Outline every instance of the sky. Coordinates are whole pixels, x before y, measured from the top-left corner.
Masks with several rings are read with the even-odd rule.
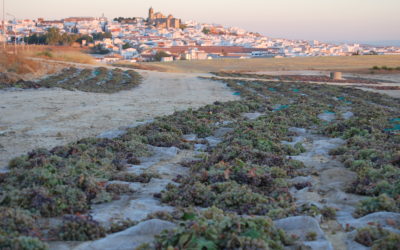
[[[58,19],[73,16],[100,16],[104,13],[106,17],[112,18],[120,16],[129,17],[135,16],[146,17],[150,6],[166,15],[171,14],[184,20],[193,20],[208,23],[213,23],[244,28],[249,31],[258,32],[269,37],[329,41],[358,41],[362,42],[400,40],[400,0],[5,0],[6,12],[15,16],[19,19],[43,17],[47,19]]]

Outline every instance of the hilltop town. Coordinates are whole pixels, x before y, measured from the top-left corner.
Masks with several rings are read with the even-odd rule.
[[[356,44],[330,44],[317,41],[295,40],[268,37],[236,27],[226,27],[219,25],[199,23],[195,21],[184,21],[171,15],[167,16],[150,8],[147,18],[138,17],[126,18],[121,17],[110,20],[103,16],[99,18],[91,17],[72,17],[59,20],[45,20],[41,18],[34,20],[27,19],[23,20],[14,19],[6,23],[7,42],[20,44],[35,43],[38,41],[30,42],[29,37],[33,35],[44,34],[51,28],[56,28],[63,34],[79,34],[87,38],[79,41],[79,45],[95,48],[104,55],[96,55],[97,61],[108,62],[114,62],[119,60],[144,61],[203,60],[221,58],[285,57],[326,56],[345,56],[369,54],[400,54],[400,48],[394,47],[378,47]]]
[[[378,47],[356,44],[345,44],[337,45],[315,41],[281,39],[271,38],[236,27],[224,27],[220,25],[202,24],[195,21],[183,21],[170,15],[166,16],[160,12],[155,12],[151,6],[147,18],[138,17],[128,18],[121,17],[110,20],[103,16],[99,18],[91,17],[72,17],[59,20],[45,20],[41,18],[34,20],[28,19],[22,20],[14,19],[5,24],[5,28],[8,42],[14,42],[20,44],[28,43],[28,38],[34,34],[44,34],[51,28],[59,29],[61,33],[77,34],[93,36],[95,34],[106,33],[102,40],[81,41],[82,45],[90,47],[99,46],[110,55],[97,58],[104,61],[114,61],[122,59],[137,61],[153,61],[156,53],[162,51],[166,53],[161,56],[161,61],[184,60],[199,60],[221,58],[282,57],[309,56],[344,56],[364,54],[400,54],[400,48],[392,47]]]

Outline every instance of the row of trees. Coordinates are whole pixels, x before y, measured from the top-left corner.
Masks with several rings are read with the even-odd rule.
[[[112,34],[109,32],[101,32],[99,33],[93,33],[92,36],[94,41],[101,41],[106,38],[112,38]]]
[[[24,38],[25,43],[32,44],[56,45],[71,45],[76,42],[82,44],[82,41],[86,40],[86,42],[92,42],[98,40],[102,40],[105,38],[112,38],[112,34],[108,32],[104,33],[95,33],[91,35],[71,34],[65,33],[61,33],[58,28],[51,28],[44,34],[33,34],[28,37]]]
[[[118,21],[119,23],[124,22],[136,22],[137,20],[137,18],[135,17],[126,17],[128,18],[124,17],[117,17],[112,20],[114,21]]]

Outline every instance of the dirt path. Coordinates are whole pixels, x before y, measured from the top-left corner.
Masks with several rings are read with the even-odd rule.
[[[292,158],[303,162],[309,175],[305,176],[299,176],[289,180],[291,184],[310,183],[311,185],[307,187],[298,189],[293,186],[290,191],[296,199],[297,206],[308,205],[312,205],[321,209],[325,207],[330,207],[337,210],[335,219],[322,219],[317,217],[319,226],[323,232],[323,238],[328,241],[331,247],[324,246],[324,241],[316,242],[311,249],[369,249],[354,241],[357,228],[362,228],[372,224],[380,224],[386,229],[395,232],[399,230],[386,222],[389,217],[396,221],[400,218],[400,214],[384,212],[371,213],[360,218],[355,218],[354,213],[358,203],[367,197],[354,194],[348,193],[347,188],[358,178],[356,173],[344,167],[343,163],[336,160],[329,154],[329,151],[342,145],[346,142],[339,138],[329,138],[315,134],[313,131],[300,128],[291,128],[291,131],[298,135],[294,137],[292,142],[283,142],[292,145],[296,143],[302,143],[306,150],[306,152]],[[310,242],[305,242],[306,246]]]
[[[38,147],[44,147],[49,148],[67,143],[85,137],[97,135],[101,132],[132,124],[137,121],[146,120],[159,116],[171,114],[175,111],[190,108],[197,108],[217,101],[225,101],[237,99],[228,88],[221,83],[197,78],[198,74],[178,74],[141,71],[145,79],[142,85],[134,89],[113,94],[102,94],[56,89],[20,90],[6,90],[0,91],[0,170],[4,168],[10,159]]]
[[[314,134],[310,131],[298,128],[293,128],[292,131],[297,133],[297,136],[293,138],[293,142],[288,144],[300,142],[306,148],[307,152],[291,158],[304,162],[309,173],[316,173],[313,175],[309,175],[305,177],[297,177],[289,181],[295,183],[309,182],[313,186],[300,189],[292,188],[291,192],[295,198],[298,206],[310,204],[322,208],[325,206],[332,207],[338,210],[338,218],[351,218],[357,203],[363,198],[357,195],[346,193],[346,189],[356,178],[356,173],[345,168],[341,162],[335,160],[329,155],[329,151],[340,146],[345,143],[342,139],[325,137]],[[325,234],[325,236],[330,242],[334,249],[349,249],[346,245],[346,233],[340,223],[334,219],[329,221],[321,221],[320,225]]]

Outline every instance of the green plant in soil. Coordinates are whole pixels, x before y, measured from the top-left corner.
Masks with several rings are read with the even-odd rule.
[[[35,220],[31,213],[28,212],[28,211],[17,208],[10,208],[0,207],[0,233],[2,234],[9,233],[7,234],[28,235],[32,235],[35,230]]]
[[[220,126],[234,129],[221,138],[222,142],[215,147],[208,148],[201,159],[185,164],[190,170],[189,176],[176,178],[177,185],[169,185],[165,191],[158,195],[162,201],[171,205],[185,207],[198,206],[206,208],[214,206],[229,212],[250,215],[265,215],[276,218],[300,214],[322,214],[327,218],[334,218],[334,211],[328,208],[316,211],[311,208],[297,208],[289,191],[289,186],[285,179],[309,174],[301,162],[294,160],[290,157],[304,152],[305,148],[300,144],[290,146],[282,141],[291,141],[296,134],[288,128],[295,127],[306,128],[327,136],[344,138],[346,142],[343,146],[331,151],[332,156],[357,173],[357,179],[349,188],[350,192],[371,196],[371,200],[363,201],[357,210],[359,216],[378,211],[398,211],[400,190],[400,135],[398,131],[400,101],[386,96],[354,89],[334,86],[297,83],[285,83],[261,81],[247,81],[242,79],[223,81],[234,91],[241,93],[242,100],[223,103],[219,102],[194,110],[176,112],[170,116],[156,118],[155,122],[130,129],[122,136],[113,140],[89,138],[49,150],[39,149],[9,162],[10,172],[0,175],[0,207],[24,209],[41,217],[53,217],[66,214],[87,213],[92,204],[110,201],[113,197],[113,190],[107,190],[107,182],[113,180],[146,183],[157,176],[150,174],[137,175],[123,173],[127,166],[140,164],[141,157],[150,155],[148,145],[166,147],[174,146],[183,149],[192,149],[196,143],[205,143],[205,137],[213,135]],[[66,80],[66,86],[80,86],[79,81],[93,77],[92,70],[83,70],[76,78],[75,83]],[[327,110],[336,114],[336,120],[326,122],[317,117]],[[126,76],[136,73],[113,70],[114,79],[126,82]],[[244,112],[261,112],[262,116],[254,120],[247,119],[242,116]],[[195,134],[200,138],[193,142],[182,139],[185,134]],[[339,115],[348,109],[355,115],[346,120]],[[108,80],[103,86],[117,84]],[[245,235],[241,242],[251,242]]]
[[[46,244],[42,242],[37,238],[41,236],[36,224],[35,221],[36,218],[29,212],[25,210],[17,208],[12,208],[0,207],[0,249],[35,249],[40,250],[48,248]]]
[[[194,210],[190,208],[186,209],[177,208],[177,209],[172,212],[162,211],[153,212],[147,216],[146,220],[154,219],[158,219],[171,222],[178,223],[183,218],[185,214],[190,214],[194,212]]]
[[[386,194],[398,203],[400,188],[400,159],[399,155],[400,149],[400,133],[395,131],[396,126],[399,122],[399,116],[400,104],[399,100],[377,94],[367,93],[353,89],[347,89],[346,98],[341,99],[351,100],[350,104],[341,102],[341,106],[350,106],[353,113],[354,117],[348,120],[338,119],[330,123],[324,124],[320,129],[321,133],[336,137],[342,137],[347,140],[344,146],[332,152],[338,159],[344,162],[346,166],[357,172],[358,178],[349,189],[349,191],[359,194],[375,196]],[[320,96],[320,101],[328,98]],[[338,96],[338,94],[333,94],[329,96]],[[329,101],[331,105],[336,105]]]
[[[134,226],[138,224],[138,222],[137,221],[133,221],[130,219],[127,219],[118,221],[112,223],[110,227],[107,231],[107,233],[114,233],[119,232]]]
[[[117,173],[110,178],[113,180],[115,180],[129,182],[133,182],[148,183],[150,182],[152,178],[160,178],[160,175],[153,173],[144,173],[140,174],[128,173]]]
[[[87,211],[92,203],[102,202],[100,198],[104,198],[103,202],[111,200],[111,196],[103,195],[111,190],[105,189],[105,183],[128,165],[128,159],[148,155],[147,146],[136,140],[114,140],[89,138],[64,146],[55,148],[49,151],[44,149],[34,150],[27,155],[15,159],[10,162],[10,172],[5,174],[0,185],[3,198],[0,202],[1,206],[16,207],[22,207],[47,217],[56,216],[68,213],[83,213]]]
[[[275,228],[272,221],[267,218],[247,218],[232,214],[225,213],[221,210],[215,208],[211,208],[203,212],[199,213],[185,214],[186,220],[182,221],[177,229],[165,232],[156,238],[156,249],[163,249],[171,248],[180,249],[284,249],[285,245],[290,244],[290,239],[284,232]]]
[[[210,72],[214,75],[220,77],[243,78],[247,78],[267,80],[278,80],[285,81],[302,82],[306,83],[311,82],[335,82],[364,83],[369,84],[373,83],[377,83],[377,81],[372,79],[363,78],[357,77],[346,77],[346,79],[340,80],[333,80],[326,76],[318,76],[296,75],[270,75],[250,73],[228,72]],[[299,92],[295,89],[291,89],[295,92]],[[389,69],[393,70],[396,68],[391,68]]]
[[[269,168],[252,165],[247,165],[243,161],[237,160],[235,165],[230,165],[224,162],[221,162],[199,172],[198,174],[179,180],[180,186],[169,185],[166,192],[161,193],[161,197],[163,201],[176,206],[182,206],[186,207],[194,205],[204,207],[215,206],[228,211],[234,211],[240,214],[249,214],[268,215],[274,217],[282,217],[294,212],[293,200],[288,191],[288,187],[283,178],[286,177],[286,171],[279,168]],[[202,164],[208,164],[206,163],[198,162],[192,167],[197,169]]]
[[[325,206],[321,208],[320,208],[313,204],[310,204],[306,203],[296,208],[298,214],[300,214],[314,217],[318,215],[321,215],[322,217],[322,221],[327,221],[336,219],[336,209],[332,207],[329,207]]]
[[[308,232],[306,235],[306,240],[309,241],[314,241],[316,240],[318,235],[317,234],[316,232]]]
[[[320,211],[322,215],[325,220],[332,220],[336,219],[336,209],[331,207],[325,207],[327,206],[323,207]]]
[[[265,198],[279,199],[273,202],[279,209],[288,210],[277,214],[281,216],[292,212],[290,195],[285,190],[286,186],[283,179],[292,176],[296,176],[300,174],[293,162],[289,162],[287,156],[294,155],[304,152],[302,145],[291,146],[281,144],[281,140],[290,140],[289,127],[297,127],[310,128],[318,126],[321,133],[332,136],[340,136],[348,140],[357,137],[365,137],[371,132],[368,128],[371,119],[363,118],[367,115],[360,115],[362,107],[366,106],[372,110],[367,116],[380,116],[380,120],[374,121],[380,140],[388,139],[389,135],[384,130],[386,116],[396,116],[395,110],[389,108],[385,109],[381,106],[389,104],[386,100],[375,94],[366,94],[371,97],[372,104],[366,101],[362,91],[351,89],[346,89],[346,98],[331,98],[343,95],[343,88],[332,86],[272,83],[240,80],[240,85],[234,80],[226,80],[228,86],[242,93],[244,100],[239,103],[247,105],[241,112],[249,112],[260,111],[268,114],[253,121],[242,120],[234,117],[235,123],[233,132],[226,135],[223,142],[210,152],[207,158],[199,162],[189,165],[192,173],[190,177],[179,179],[180,186],[169,186],[166,192],[161,193],[162,200],[173,205],[188,206],[193,205],[206,207],[212,205],[241,213],[253,213],[260,214],[274,211],[274,207],[268,207],[269,200],[256,198],[259,193]],[[393,162],[391,153],[397,150],[399,143],[395,143],[398,138],[395,134],[387,146],[389,153],[368,151],[364,148],[358,153],[350,152],[353,156],[373,161],[379,164],[389,161]],[[316,117],[327,109],[339,114],[342,107],[351,108],[355,116],[349,120],[338,119],[330,123],[321,120]],[[269,170],[269,190],[265,186],[261,188],[254,182],[244,182],[242,178],[249,179],[249,175],[255,175],[258,179],[263,178],[259,171],[250,171],[253,164],[262,169]],[[388,186],[383,182],[373,188],[396,195],[398,189]],[[228,197],[239,197],[236,189],[246,193],[248,199],[236,203]],[[223,117],[228,104],[217,112],[213,112],[213,107],[209,108],[211,116]],[[289,106],[277,112],[271,107],[278,104]],[[334,211],[325,211],[328,218],[334,217]],[[399,177],[387,175],[390,180],[397,182]],[[231,169],[243,168],[243,172],[237,173]],[[390,106],[399,106],[399,101],[394,101]],[[238,167],[234,165],[239,161],[245,164]],[[181,114],[177,114],[175,120],[179,120]],[[341,152],[337,151],[337,155],[343,153],[343,147]],[[378,178],[385,180],[379,173]],[[252,208],[245,210],[242,206]],[[360,178],[363,173],[358,171]],[[193,132],[180,126],[188,132]],[[386,143],[380,141],[377,145]],[[274,195],[274,189],[279,195]],[[295,88],[298,92],[290,91]],[[394,170],[386,167],[388,171]],[[209,124],[215,124],[214,120]],[[263,98],[264,94],[268,99]],[[226,186],[230,188],[220,188]]]
[[[5,236],[0,234],[0,249],[4,249],[6,250],[10,249],[27,250],[45,250],[49,249],[48,245],[37,238],[30,237],[24,236],[18,236],[14,237],[9,235]]]
[[[357,229],[357,233],[354,240],[359,243],[365,246],[370,247],[374,250],[384,249],[391,250],[400,249],[400,234],[391,232],[386,230],[379,226],[369,226],[363,228]]]
[[[383,211],[400,212],[400,200],[398,199],[396,200],[392,198],[385,194],[382,194],[377,197],[374,197],[368,198],[364,200],[359,203],[355,212],[355,217],[360,217],[370,213],[381,211]]]
[[[113,93],[125,90],[129,90],[141,84],[142,80],[142,76],[138,73],[132,70],[123,71],[119,69],[108,70],[107,68],[101,67],[93,69],[85,69],[78,71],[77,68],[72,67],[62,70],[60,73],[49,76],[37,82],[26,81],[22,81],[12,84],[7,84],[7,87],[34,88],[44,87],[45,88],[57,87],[69,90],[78,90],[87,92],[104,93]],[[0,87],[4,87],[1,83]]]
[[[71,241],[83,241],[94,240],[105,236],[107,231],[89,216],[82,216],[68,215],[64,216],[62,224],[57,230],[58,237],[62,240]]]
[[[359,214],[364,214],[379,211],[394,211],[398,210],[400,193],[400,133],[390,129],[396,125],[395,118],[399,116],[399,104],[397,100],[392,100],[388,98],[382,102],[370,103],[367,98],[363,99],[360,98],[358,103],[352,105],[352,111],[357,117],[346,121],[338,121],[326,126],[325,133],[334,136],[341,136],[346,139],[346,144],[330,153],[340,160],[348,167],[357,173],[357,179],[349,189],[349,191],[359,194],[377,197],[388,197],[384,200],[391,200],[395,206],[377,205],[378,202],[371,200],[366,201],[359,209]]]
[[[130,189],[129,184],[113,183],[111,183],[106,186],[106,191],[110,193],[112,193],[116,195],[126,194],[128,193],[132,193],[134,192]]]

